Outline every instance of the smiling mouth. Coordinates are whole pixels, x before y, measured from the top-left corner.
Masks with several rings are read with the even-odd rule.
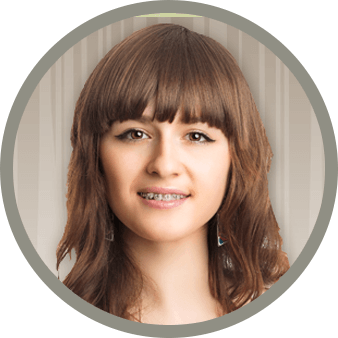
[[[168,194],[150,193],[145,193],[139,192],[138,195],[142,197],[144,199],[149,200],[162,201],[167,202],[181,200],[190,197],[190,195],[172,194]]]

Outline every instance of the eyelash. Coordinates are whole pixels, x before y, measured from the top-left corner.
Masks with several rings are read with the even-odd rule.
[[[125,140],[128,142],[136,142],[145,139],[146,139],[149,137],[145,138],[135,139],[131,138],[131,133],[136,132],[140,132],[144,135],[148,135],[146,133],[141,130],[137,129],[130,129],[121,134],[116,136],[119,140]],[[204,141],[193,141],[189,139],[187,140],[190,142],[194,144],[206,144],[211,143],[216,141],[212,139],[205,134],[201,132],[197,131],[193,131],[187,134],[188,135],[197,134],[204,138]]]

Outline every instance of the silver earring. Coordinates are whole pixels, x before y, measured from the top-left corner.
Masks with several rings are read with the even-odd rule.
[[[219,230],[219,214],[217,213],[217,241],[218,247],[219,247],[225,244],[226,240],[227,239],[223,236],[222,235]]]
[[[112,232],[110,235],[110,239],[109,237],[107,238],[108,237],[104,238],[109,241],[114,241],[114,235]]]

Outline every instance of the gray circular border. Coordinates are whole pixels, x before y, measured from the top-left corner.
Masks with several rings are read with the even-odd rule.
[[[270,34],[255,24],[240,16],[220,8],[195,2],[159,1],[152,1],[129,5],[113,10],[93,18],[72,31],[52,47],[41,59],[29,75],[18,93],[10,113],[4,133],[1,157],[1,184],[5,210],[17,243],[31,266],[48,287],[63,300],[81,313],[98,322],[115,329],[134,334],[155,337],[182,337],[199,335],[216,331],[236,324],[254,315],[269,305],[285,292],[296,280],[307,266],[316,252],[325,234],[332,214],[337,188],[337,151],[333,128],[326,107],[320,94],[311,78],[304,68],[288,49]],[[305,247],[288,272],[270,290],[253,302],[234,312],[222,317],[202,323],[175,326],[142,324],[123,319],[109,314],[91,305],[77,296],[55,278],[54,274],[49,270],[35,250],[30,241],[23,226],[17,207],[14,193],[13,176],[13,155],[16,135],[21,118],[27,103],[38,83],[49,68],[70,48],[79,41],[95,31],[112,23],[134,16],[154,13],[184,13],[205,16],[226,23],[239,29],[255,38],[269,48],[289,69],[295,76],[305,91],[315,112],[320,127],[323,140],[325,156],[325,180],[322,204],[314,229]]]

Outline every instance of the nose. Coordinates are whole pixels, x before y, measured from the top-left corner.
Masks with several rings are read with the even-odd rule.
[[[152,175],[157,175],[162,178],[165,178],[173,176],[178,176],[181,174],[184,167],[181,161],[178,147],[175,142],[167,138],[162,137],[162,138],[152,145],[151,154],[147,167],[147,172]]]

